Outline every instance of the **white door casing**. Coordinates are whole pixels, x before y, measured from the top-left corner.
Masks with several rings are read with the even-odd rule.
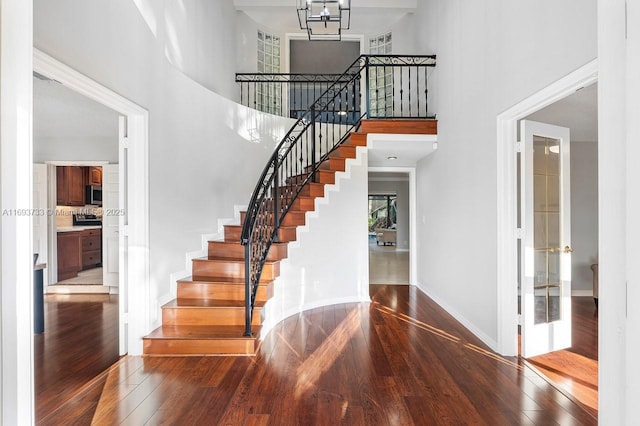
[[[103,285],[118,288],[119,286],[119,258],[120,254],[119,245],[119,232],[121,211],[119,208],[119,164],[107,164],[102,167],[102,179],[103,211],[102,226],[103,252],[102,256],[103,274]]]
[[[48,263],[48,229],[47,227],[49,215],[47,193],[48,188],[47,181],[47,164],[33,164],[33,232],[33,252],[38,254],[38,259],[37,263],[47,263],[47,268],[51,266]],[[43,286],[45,290],[48,283],[48,271],[43,272]]]
[[[525,120],[520,123],[523,146],[521,157],[521,206],[523,235],[521,256],[522,312],[522,356],[531,357],[571,346],[571,255],[570,202],[570,131],[566,128]]]

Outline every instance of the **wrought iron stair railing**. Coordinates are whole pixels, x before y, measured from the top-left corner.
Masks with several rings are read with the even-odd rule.
[[[249,203],[241,237],[245,252],[245,335],[250,335],[254,303],[263,268],[272,244],[278,241],[282,221],[307,183],[315,181],[321,163],[348,137],[350,132],[359,126],[361,119],[365,116],[373,118],[432,118],[429,114],[427,98],[428,69],[435,66],[435,56],[362,55],[341,75],[331,77],[325,90],[312,101],[305,110],[296,111],[297,120],[270,157],[258,181]],[[278,79],[272,74],[261,77],[264,84],[275,84]],[[362,100],[361,90],[363,79],[365,83],[365,101]],[[281,80],[291,82],[291,74]],[[242,73],[241,79],[252,78]]]

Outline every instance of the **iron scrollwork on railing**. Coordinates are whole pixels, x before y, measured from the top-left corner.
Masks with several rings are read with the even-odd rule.
[[[435,66],[435,56],[362,55],[342,75],[320,76],[282,74],[237,74],[237,81],[250,84],[310,83],[326,85],[321,93],[309,93],[308,98],[298,97],[300,108],[289,107],[287,115],[298,119],[274,151],[261,175],[249,202],[241,238],[245,251],[245,335],[252,335],[251,327],[256,294],[271,245],[280,240],[281,223],[287,213],[295,204],[306,183],[314,182],[321,163],[347,138],[350,132],[357,128],[365,115],[375,118],[412,117],[428,117],[427,88],[427,73],[421,69]],[[401,69],[410,67],[421,71],[420,75],[413,73],[404,73]],[[361,93],[363,79],[366,86],[366,96],[363,101]],[[387,86],[387,82],[392,89],[384,96]],[[366,113],[362,113],[362,104],[367,106]],[[297,101],[289,97],[289,105]],[[289,96],[296,90],[287,89]]]
[[[237,73],[236,80],[240,87],[240,103],[244,105],[261,111],[292,118],[298,119],[320,95],[335,83],[347,83],[352,76],[341,74],[282,74],[252,73]]]
[[[436,63],[436,55],[363,55],[358,59],[365,69],[361,78],[365,81],[364,94],[358,93],[353,96],[364,100],[358,111],[353,114],[352,121],[359,115],[360,110],[366,110],[369,118],[433,118],[434,114],[429,110],[428,99],[428,86],[429,76]],[[352,76],[345,74],[289,74],[237,73],[236,80],[240,87],[240,103],[255,109],[274,114],[297,119],[302,117],[316,99],[335,83],[347,83]],[[325,121],[333,121],[333,116],[329,114],[319,119]]]

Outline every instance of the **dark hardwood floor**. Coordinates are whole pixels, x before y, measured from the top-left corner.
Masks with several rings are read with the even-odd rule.
[[[528,362],[546,376],[558,387],[580,403],[593,415],[597,417],[598,405],[598,311],[591,297],[572,297],[572,344],[571,348],[535,357],[529,358]]]
[[[503,358],[491,352],[475,337],[420,291],[408,286],[371,285],[372,303],[344,304],[315,309],[286,319],[268,333],[256,357],[124,357],[90,386],[47,418],[47,425],[87,424],[168,425],[324,425],[334,424],[357,425],[457,425],[468,424],[491,425],[551,425],[556,424],[595,425],[596,419],[514,358]]]
[[[83,386],[118,361],[118,298],[113,295],[71,294],[73,295],[45,295],[45,333],[34,335],[34,365],[36,422],[41,423],[58,407],[81,390]]]

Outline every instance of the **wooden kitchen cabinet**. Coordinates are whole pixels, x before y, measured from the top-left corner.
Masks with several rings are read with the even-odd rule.
[[[57,205],[76,206],[85,206],[85,172],[83,167],[75,166],[59,166],[56,168],[57,188]]]
[[[98,266],[102,263],[101,236],[101,229],[91,229],[82,231],[82,270],[94,268]]]
[[[58,273],[58,281],[60,281],[76,277],[82,268],[82,256],[81,235],[81,231],[73,232],[57,232],[57,251]]]
[[[97,167],[91,166],[93,167],[87,167],[87,184],[90,185],[98,186],[102,186],[102,167]]]

